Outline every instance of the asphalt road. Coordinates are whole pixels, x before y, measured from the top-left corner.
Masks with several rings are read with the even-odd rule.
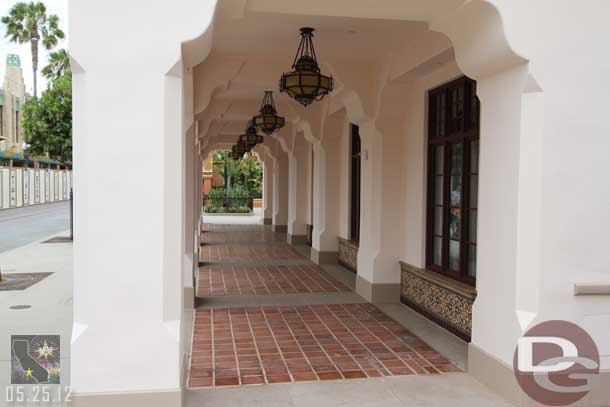
[[[67,230],[70,226],[69,209],[69,201],[53,203],[4,210],[0,210],[0,253],[16,248],[41,239],[53,234]]]

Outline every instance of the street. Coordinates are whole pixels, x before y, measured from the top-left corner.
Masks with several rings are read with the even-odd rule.
[[[38,240],[50,235],[69,229],[70,225],[69,201],[60,202],[5,210],[0,211],[0,253],[19,247]]]

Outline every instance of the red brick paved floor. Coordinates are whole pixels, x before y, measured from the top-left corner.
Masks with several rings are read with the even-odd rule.
[[[246,230],[237,232],[229,230],[214,230],[202,234],[202,242],[205,244],[240,243],[249,243],[272,242],[286,242],[286,236],[282,234],[279,234],[267,229],[262,229],[258,230]]]
[[[307,293],[334,292],[347,292],[351,291],[348,287],[337,281],[316,265],[286,265],[249,267],[220,265],[216,266],[207,266],[200,268],[197,295],[201,297],[210,296],[239,295],[274,294]]]
[[[419,374],[439,374],[461,370],[371,304],[346,304],[306,306],[264,307],[196,310],[189,387],[204,387],[372,377]]]
[[[200,261],[204,262],[217,261],[245,261],[268,260],[302,259],[298,252],[293,248],[286,244],[249,244],[247,245],[226,245],[204,246],[200,248]]]

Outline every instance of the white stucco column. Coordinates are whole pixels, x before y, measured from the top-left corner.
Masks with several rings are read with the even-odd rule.
[[[341,150],[342,133],[346,131],[347,122],[344,114],[329,115],[325,120],[322,139],[313,145],[314,152],[313,225],[311,259],[317,263],[336,263],[338,242],[337,238],[339,233],[341,157],[349,153]]]
[[[313,157],[313,145],[310,143],[308,143],[307,148],[307,186],[306,184],[307,196],[306,220],[307,225],[313,225],[313,184],[314,180],[313,173],[314,158]]]
[[[200,174],[196,167],[198,161],[196,155],[197,155],[195,139],[195,127],[194,125],[186,132],[185,149],[185,156],[184,203],[183,201],[185,218],[184,223],[184,239],[185,239],[183,264],[184,274],[183,280],[184,288],[184,299],[185,307],[191,309],[194,307],[194,280],[195,272],[198,268],[198,245],[197,235],[199,218],[197,213],[196,196],[200,182],[197,177]]]
[[[161,72],[144,74],[134,67],[133,71],[122,68],[112,72],[106,66],[103,72],[74,72],[75,125],[74,130],[74,164],[81,169],[74,182],[75,202],[74,284],[74,325],[71,366],[72,385],[76,395],[127,390],[180,389],[181,348],[180,336],[183,288],[184,219],[183,193],[185,141],[181,129],[181,86],[179,77],[166,76]],[[146,100],[125,99],[118,104],[114,87],[131,89]],[[104,140],[104,134],[113,134],[123,140],[119,149]],[[105,80],[87,81],[90,76],[113,75],[113,86],[108,86]],[[110,345],[123,337],[123,346]],[[96,354],[96,363],[91,363],[91,354]],[[114,120],[97,119],[100,114]],[[105,165],[109,159],[113,162],[112,166]],[[158,166],[149,166],[149,162],[156,162]],[[155,112],[156,122],[149,112]],[[149,159],[134,159],[145,156]]]
[[[259,155],[261,156],[263,167],[263,224],[268,225],[272,225],[273,213],[273,163],[271,157],[267,154],[259,150]]]
[[[405,225],[406,168],[407,162],[405,155],[408,95],[413,91],[410,86],[403,84],[394,84],[384,89],[382,93],[380,111],[375,122],[366,122],[359,126],[362,144],[361,161],[361,196],[360,239],[358,253],[358,273],[356,289],[359,294],[373,302],[398,302],[400,298],[400,270],[399,261],[402,255],[405,232],[412,225]],[[423,154],[418,150],[415,154]]]
[[[274,142],[273,146],[274,164],[272,173],[273,177],[273,231],[285,233],[287,231],[288,209],[288,159],[287,154],[283,152],[278,142]]]
[[[292,244],[306,244],[307,230],[308,192],[307,183],[309,178],[308,174],[309,168],[309,157],[310,153],[309,144],[302,135],[296,134],[293,143],[293,150],[289,157],[289,182],[288,221],[288,242]]]
[[[134,26],[134,21],[141,20],[143,1],[128,3],[110,0],[103,2],[70,1],[70,51],[73,75],[74,159],[75,229],[74,256],[74,322],[70,360],[71,378],[75,406],[103,405],[124,406],[145,402],[149,405],[180,405],[184,354],[182,332],[186,211],[189,207],[185,188],[187,139],[185,132],[180,41],[197,36],[210,22],[212,9],[190,0],[181,0],[178,4],[146,3],[146,24]],[[111,15],[113,30],[106,30]],[[181,22],[167,25],[168,20]]]

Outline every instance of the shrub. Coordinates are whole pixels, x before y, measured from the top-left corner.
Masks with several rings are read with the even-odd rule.
[[[248,204],[249,196],[249,190],[243,186],[239,184],[230,188],[225,192],[224,188],[215,187],[209,190],[206,202],[204,206],[204,213],[250,213],[251,210]]]
[[[225,198],[225,194],[226,196],[224,189],[219,187],[214,187],[210,189],[208,193],[208,198],[215,199],[221,198]]]
[[[238,184],[231,188],[227,192],[227,197],[232,198],[230,201],[230,211],[234,213],[241,213],[240,208],[244,206],[248,207],[248,203],[249,191],[243,186]]]

